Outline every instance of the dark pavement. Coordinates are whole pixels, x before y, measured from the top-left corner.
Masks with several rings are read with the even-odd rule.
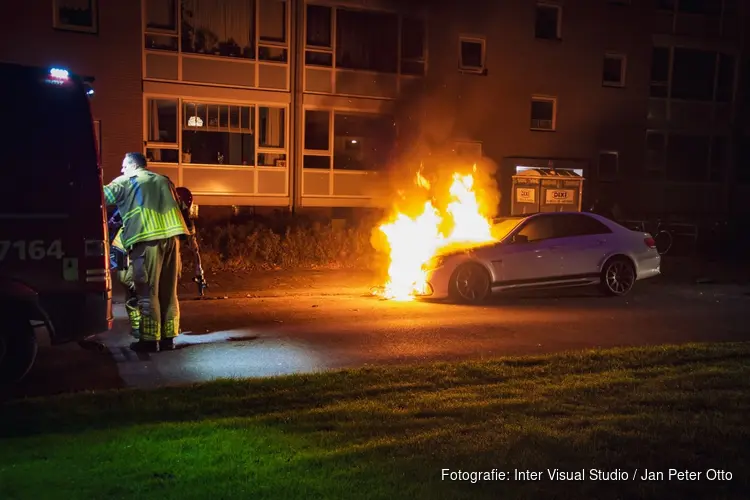
[[[482,307],[423,302],[398,303],[367,296],[369,287],[378,283],[372,274],[346,271],[318,271],[301,273],[267,273],[263,275],[210,275],[212,286],[207,293],[208,299],[196,300],[192,285],[183,286],[182,323],[185,333],[178,338],[178,350],[154,354],[137,354],[130,351],[123,305],[116,305],[117,323],[114,331],[99,337],[107,345],[107,353],[89,352],[75,345],[41,349],[38,364],[14,394],[21,397],[73,391],[186,383],[228,377],[255,377],[378,364],[485,358],[511,354],[540,353],[584,348],[706,341],[750,340],[747,311],[750,306],[750,288],[739,284],[696,284],[659,278],[640,283],[633,295],[623,299],[600,297],[595,290],[577,289],[501,295]]]

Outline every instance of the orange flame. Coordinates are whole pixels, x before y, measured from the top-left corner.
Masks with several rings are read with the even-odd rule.
[[[452,227],[447,234],[442,234],[440,230],[444,217],[430,200],[426,202],[421,213],[413,218],[401,212],[396,213],[391,222],[382,225],[378,228],[384,233],[388,241],[390,262],[384,296],[391,299],[404,301],[411,300],[423,289],[426,277],[423,266],[443,248],[449,245],[453,248],[466,248],[493,241],[490,220],[481,213],[474,189],[474,174],[462,175],[455,171],[449,191],[450,201],[447,205],[446,211],[452,220]],[[415,182],[418,186],[429,191],[432,186],[418,171]]]

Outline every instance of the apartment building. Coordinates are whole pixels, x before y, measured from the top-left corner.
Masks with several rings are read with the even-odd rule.
[[[417,144],[426,152],[446,147],[468,157],[484,155],[498,165],[497,178],[503,192],[501,208],[508,212],[510,177],[521,167],[573,169],[585,176],[585,198],[610,198],[632,213],[719,213],[750,191],[742,117],[741,68],[746,68],[741,23],[746,17],[738,0],[512,0],[492,2],[358,0],[150,0],[119,2],[88,0],[29,0],[12,4],[10,15],[0,21],[5,36],[18,42],[4,44],[2,60],[64,67],[96,78],[93,108],[99,129],[102,160],[107,180],[117,175],[124,151],[144,150],[153,169],[192,189],[201,205],[272,207],[371,207],[383,204],[387,176],[409,171],[399,155]]]

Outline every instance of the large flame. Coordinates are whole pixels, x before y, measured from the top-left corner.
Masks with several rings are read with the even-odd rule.
[[[441,233],[441,228],[445,219],[431,201],[427,201],[419,215],[412,217],[400,212],[396,214],[391,222],[381,225],[379,229],[385,234],[388,242],[390,262],[388,273],[388,281],[385,287],[385,297],[397,300],[410,300],[423,289],[426,277],[423,266],[444,247],[469,247],[492,241],[491,222],[481,212],[474,188],[474,178],[472,174],[465,175],[455,172],[452,177],[452,183],[449,190],[450,200],[446,208],[451,223],[446,235]],[[429,191],[432,185],[418,172],[415,182],[419,187]]]

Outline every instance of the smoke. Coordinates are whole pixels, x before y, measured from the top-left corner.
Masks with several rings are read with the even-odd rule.
[[[405,89],[395,106],[395,117],[399,132],[398,143],[395,154],[387,172],[386,190],[382,194],[396,212],[401,212],[413,217],[419,214],[424,208],[424,203],[429,200],[442,214],[450,201],[449,190],[454,173],[472,174],[474,178],[474,189],[483,215],[489,218],[495,216],[500,202],[500,194],[497,175],[498,165],[488,157],[475,158],[462,155],[456,148],[456,137],[471,140],[454,117],[460,116],[462,102],[457,92],[455,82],[427,77],[416,81]],[[426,189],[417,182],[418,173],[428,181],[430,188]]]

